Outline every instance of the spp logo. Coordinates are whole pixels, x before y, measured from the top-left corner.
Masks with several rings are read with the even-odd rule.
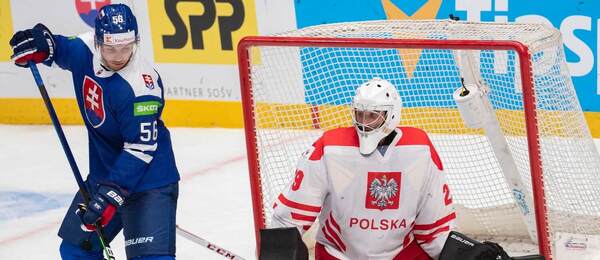
[[[102,8],[103,6],[111,4],[111,0],[75,0],[76,9],[79,15],[84,22],[91,27],[94,27],[94,20],[97,14],[98,14],[98,10]]]
[[[148,5],[150,14],[155,60],[160,62],[181,63],[230,64],[235,64],[236,60],[235,48],[238,41],[245,35],[257,35],[257,27],[254,0],[165,0],[161,1],[149,1]]]
[[[105,119],[105,111],[103,103],[103,90],[101,86],[95,81],[91,77],[85,76],[83,84],[82,93],[86,117],[89,123],[95,128],[97,128],[102,125]]]

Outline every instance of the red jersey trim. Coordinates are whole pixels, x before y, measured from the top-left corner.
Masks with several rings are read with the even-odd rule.
[[[450,221],[455,219],[456,218],[456,214],[454,212],[440,219],[433,223],[429,224],[415,225],[413,229],[415,230],[424,231],[433,229],[443,225]]]
[[[330,219],[333,226],[341,235],[341,230],[339,226],[334,218],[332,214],[332,212],[330,212],[329,219]]]
[[[427,134],[422,130],[418,128],[410,127],[400,127],[402,132],[402,136],[396,145],[396,146],[409,145],[424,145],[429,146],[430,150],[431,158],[436,165],[439,170],[442,171],[443,167],[441,160],[436,150],[430,140]]]
[[[285,198],[283,194],[280,194],[278,198],[280,202],[289,207],[305,211],[314,212],[318,213],[321,211],[321,207],[304,204],[292,201]]]
[[[331,226],[329,219],[327,221],[326,219],[325,225],[326,229],[334,240],[335,240],[342,250],[342,251],[346,251],[346,249],[345,245],[339,235],[335,232]]]
[[[358,136],[354,127],[347,127],[343,128],[338,128],[326,131],[313,145],[315,149],[309,158],[309,160],[319,160],[322,158],[324,151],[324,147],[329,146],[348,146],[359,147]]]
[[[345,127],[343,128],[338,128],[326,131],[313,145],[314,149],[308,160],[317,161],[321,159],[324,153],[324,147],[329,146],[344,146],[359,147],[359,142],[355,127]],[[430,150],[431,158],[439,170],[443,170],[443,165],[439,156],[428,136],[423,130],[413,127],[399,127],[403,135],[395,146],[408,145],[424,145],[429,146]]]
[[[329,242],[335,246],[338,251],[342,252],[341,247],[332,237],[328,234],[325,226],[323,226],[321,231],[322,231],[325,237]]]
[[[316,216],[310,216],[297,213],[291,212],[291,218],[297,220],[311,222],[311,223],[315,221],[316,220]]]
[[[431,233],[426,235],[414,234],[415,239],[419,241],[419,245],[420,244],[428,243],[432,241],[436,238],[436,235],[442,232],[449,231],[450,229],[450,227],[449,226],[445,226],[438,229]]]

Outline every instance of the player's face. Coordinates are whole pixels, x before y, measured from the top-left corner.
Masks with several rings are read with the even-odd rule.
[[[111,70],[116,71],[121,69],[126,66],[130,59],[134,51],[135,43],[128,43],[130,44],[113,45],[109,45],[101,44],[100,47],[101,56],[106,66],[108,66]]]
[[[364,110],[354,109],[353,111],[356,122],[358,127],[362,129],[363,131],[368,132],[378,128],[382,126],[385,121],[386,112],[382,111]]]

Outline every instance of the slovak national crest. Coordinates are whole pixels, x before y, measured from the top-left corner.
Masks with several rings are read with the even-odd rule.
[[[400,178],[401,176],[400,172],[369,172],[368,174],[366,204],[366,208],[371,209],[377,209],[381,210],[388,209],[397,209],[399,205]]]
[[[151,76],[151,75],[146,74],[142,74],[143,79],[146,87],[151,90],[154,89],[154,82]]]
[[[95,129],[102,125],[105,119],[105,112],[103,98],[103,90],[101,86],[95,81],[91,78],[85,75],[82,89],[83,91],[82,95],[83,99],[85,114],[88,121]]]

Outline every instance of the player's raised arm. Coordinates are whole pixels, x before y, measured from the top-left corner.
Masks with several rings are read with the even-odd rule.
[[[55,54],[56,46],[53,35],[47,27],[40,23],[38,23],[33,28],[20,31],[14,34],[9,43],[12,47],[13,51],[11,58],[16,65],[22,67],[28,67],[28,62],[30,61],[36,63],[43,63],[50,65],[55,58]]]
[[[32,28],[17,32],[10,41],[13,51],[12,59],[17,66],[24,67],[28,67],[27,62],[31,61],[37,64],[42,63],[48,66],[55,64],[61,68],[70,71],[75,67],[85,67],[85,63],[87,59],[93,56],[92,49],[95,47],[88,48],[80,37],[69,37],[53,34],[49,28],[39,22]]]

